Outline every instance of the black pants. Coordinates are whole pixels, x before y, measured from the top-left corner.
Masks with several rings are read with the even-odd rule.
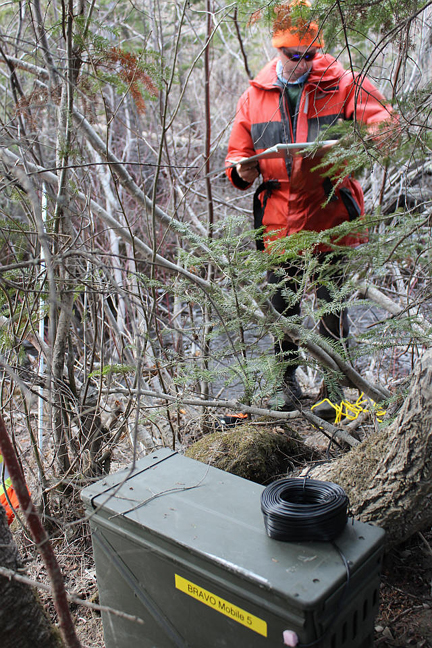
[[[268,284],[280,284],[271,297],[271,301],[275,309],[281,314],[287,317],[300,316],[301,306],[300,300],[297,296],[300,289],[304,271],[300,264],[285,264],[280,269],[268,272]],[[339,341],[348,336],[349,332],[347,309],[343,308],[338,311],[334,311],[323,316],[319,324],[319,332],[323,337]],[[317,258],[319,266],[325,266],[322,272],[322,278],[324,278],[339,289],[343,286],[345,280],[343,271],[346,261],[345,257],[322,252]],[[275,354],[281,357],[281,360],[289,362],[288,373],[299,364],[298,359],[298,346],[288,336],[275,343]],[[317,299],[329,303],[334,301],[327,286],[319,283],[317,289]]]

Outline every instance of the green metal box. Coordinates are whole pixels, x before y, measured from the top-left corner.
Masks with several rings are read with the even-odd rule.
[[[266,535],[260,504],[262,486],[187,458],[165,448],[137,462],[135,470],[114,474],[85,489],[82,494],[90,520],[101,604],[140,618],[143,623],[104,612],[103,619],[106,648],[275,648],[284,645],[284,630],[297,633],[301,645],[313,643],[316,648],[369,648],[373,646],[373,625],[377,609],[384,532],[375,526],[350,521],[335,543],[288,543],[272,540]],[[340,553],[348,560],[350,575],[347,580],[347,570]]]

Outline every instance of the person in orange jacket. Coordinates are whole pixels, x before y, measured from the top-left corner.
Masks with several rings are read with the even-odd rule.
[[[0,503],[5,509],[9,526],[11,524],[15,516],[13,509],[17,509],[19,507],[19,503],[5,464],[2,455],[0,455]]]
[[[305,230],[319,232],[358,218],[364,213],[363,193],[359,182],[348,174],[337,186],[320,170],[313,170],[320,162],[320,152],[310,157],[297,150],[285,157],[269,158],[242,164],[235,162],[255,155],[277,144],[315,142],[331,126],[342,120],[354,120],[366,124],[374,132],[378,132],[378,125],[391,120],[391,109],[381,94],[366,77],[347,71],[332,55],[322,53],[324,42],[317,23],[302,17],[293,18],[293,6],[307,12],[311,6],[308,0],[296,0],[276,7],[272,43],[279,54],[263,68],[240,98],[228,146],[226,173],[234,186],[243,190],[248,189],[260,174],[263,178],[254,195],[254,224],[256,229],[264,227],[262,239],[257,240],[257,247],[264,250],[274,240]],[[295,374],[298,363],[298,346],[287,338],[275,344],[275,353],[286,365],[281,389],[269,403],[270,409],[295,410],[302,393]],[[268,273],[268,283],[276,286],[270,299],[278,312],[288,317],[300,315],[300,301],[287,298],[287,290],[297,294],[302,272],[300,267],[287,264]],[[346,309],[324,315],[320,323],[320,333],[327,338],[339,340],[348,336],[349,330]],[[344,283],[342,256],[329,255],[330,247],[317,247],[318,263],[331,265],[333,269],[332,280],[340,288]],[[356,246],[366,240],[365,235],[351,234],[338,241],[338,245]],[[332,299],[327,286],[319,285],[316,298],[329,303]],[[334,409],[324,407],[314,412],[326,418],[334,416]],[[342,389],[339,385],[332,396],[335,401],[343,398]],[[282,282],[281,271],[285,274]]]

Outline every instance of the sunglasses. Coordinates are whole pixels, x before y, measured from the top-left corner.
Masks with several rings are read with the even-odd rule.
[[[291,61],[295,62],[299,62],[302,60],[308,61],[312,61],[317,55],[317,51],[297,52],[291,52],[285,48],[282,47],[281,49],[284,55]]]

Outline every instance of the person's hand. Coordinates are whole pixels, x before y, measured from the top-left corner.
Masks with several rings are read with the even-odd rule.
[[[248,183],[252,183],[259,175],[259,170],[257,162],[252,162],[248,163],[238,164],[237,163],[236,168],[237,173],[241,179]]]
[[[250,184],[257,178],[259,174],[259,170],[258,163],[255,161],[252,162],[238,163],[236,165],[237,160],[228,160],[231,164],[235,164],[236,171],[240,178],[244,181]]]

